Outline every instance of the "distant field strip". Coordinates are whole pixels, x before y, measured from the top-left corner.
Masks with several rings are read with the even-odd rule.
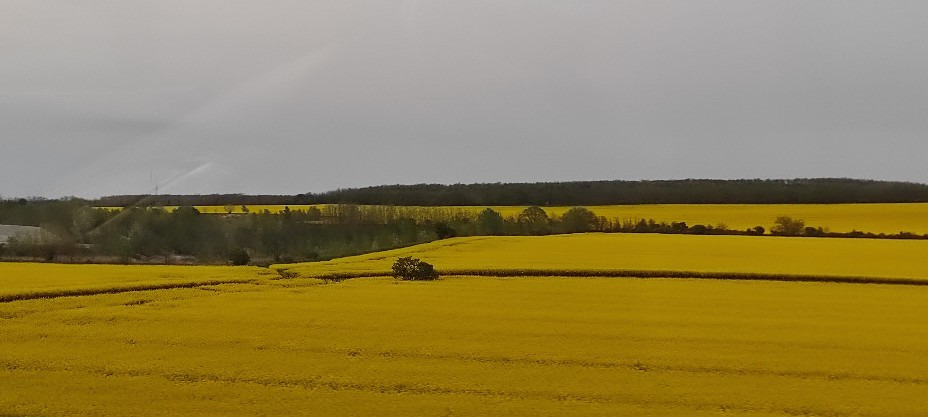
[[[211,286],[223,284],[238,284],[255,283],[258,279],[227,279],[225,280],[180,282],[145,284],[138,284],[122,286],[116,285],[105,287],[96,287],[69,289],[51,290],[40,290],[18,293],[0,295],[0,303],[5,302],[50,298],[78,296],[87,296],[107,294],[114,294],[126,292],[145,291]]]
[[[439,271],[447,275],[522,276],[676,277],[800,281],[817,281],[868,283],[878,282],[915,285],[928,283],[928,262],[922,261],[928,252],[928,241],[912,241],[860,239],[827,239],[737,236],[712,236],[593,233],[534,237],[470,237],[449,239],[406,248],[320,262],[273,265],[273,269],[304,277],[352,277],[389,275],[393,261],[399,256],[414,256],[434,264]]]
[[[928,203],[899,203],[895,204],[690,204],[586,206],[593,212],[606,218],[624,220],[653,219],[659,222],[685,222],[689,224],[717,225],[722,222],[732,229],[742,230],[750,227],[761,226],[769,228],[777,216],[789,216],[802,219],[810,226],[827,228],[834,232],[849,232],[853,230],[877,233],[897,233],[902,231],[923,234],[928,233]],[[435,214],[456,212],[474,215],[487,207],[481,206],[442,206],[438,207],[399,207],[419,216],[429,217],[430,209]],[[516,217],[525,206],[493,206],[505,217]],[[275,213],[282,211],[286,205],[253,205],[248,207],[250,212],[261,212],[265,210]],[[225,206],[196,206],[202,213],[227,213]],[[561,215],[570,207],[544,207],[549,215]],[[307,210],[311,205],[290,205],[290,210]],[[242,205],[233,206],[232,213],[242,213]],[[328,205],[313,205],[322,210]],[[169,210],[176,207],[164,207]]]
[[[42,298],[83,295],[91,295],[132,291],[181,288],[232,283],[247,283],[276,274],[261,268],[247,267],[183,266],[145,265],[83,265],[61,264],[9,263],[0,263],[0,302]]]
[[[714,225],[722,223],[733,229],[743,230],[750,227],[761,226],[769,229],[777,216],[789,216],[805,220],[808,226],[829,228],[832,232],[849,232],[853,230],[877,233],[896,233],[903,231],[921,234],[928,233],[928,204],[920,203],[910,204],[832,204],[740,205],[647,205],[621,206],[598,206],[588,207],[598,215],[610,218],[629,219],[652,218],[659,222],[683,221],[691,225],[697,224]],[[557,208],[554,212],[563,213],[564,208]]]

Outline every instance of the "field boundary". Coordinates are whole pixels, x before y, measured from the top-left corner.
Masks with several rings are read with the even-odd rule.
[[[928,278],[898,277],[881,277],[826,275],[723,272],[615,269],[608,270],[542,269],[452,269],[438,271],[439,275],[446,276],[517,277],[524,277],[631,278],[650,279],[659,278],[697,279],[796,282],[822,282],[835,283],[928,286]],[[298,277],[340,281],[344,279],[382,277],[391,277],[391,271],[378,271],[325,273],[314,275],[305,275],[297,273]]]
[[[258,279],[230,279],[228,280],[218,280],[187,282],[166,283],[148,284],[130,285],[102,288],[85,288],[38,291],[24,293],[0,295],[0,303],[39,299],[49,299],[65,297],[86,296],[123,293],[128,292],[170,289],[192,288],[215,285],[226,284],[240,284],[257,283]]]

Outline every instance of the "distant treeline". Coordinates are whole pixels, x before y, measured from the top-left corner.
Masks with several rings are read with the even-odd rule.
[[[120,210],[95,209],[88,201],[72,199],[42,201],[0,200],[0,224],[40,226],[42,233],[16,236],[0,245],[0,258],[16,260],[37,260],[73,262],[162,262],[258,264],[319,260],[394,248],[457,236],[494,235],[539,235],[588,232],[717,235],[766,235],[769,231],[760,225],[742,230],[731,229],[725,224],[707,225],[600,217],[587,208],[576,206],[559,215],[550,215],[541,207],[529,205],[516,216],[505,217],[489,207],[477,213],[448,208],[437,210],[402,207],[337,204],[298,210],[285,209],[277,214],[266,210],[244,214],[206,215],[190,206],[182,206],[169,211],[158,207],[132,207]],[[860,232],[832,233],[820,227],[807,226],[804,221],[784,216],[773,220],[769,234],[783,236],[911,239],[928,239],[928,235],[905,233],[889,235]]]
[[[169,211],[158,208],[132,208],[116,211],[96,209],[84,200],[62,200],[34,201],[0,201],[0,223],[42,227],[43,234],[14,236],[5,244],[0,241],[0,258],[19,260],[40,260],[66,262],[230,263],[243,264],[251,262],[265,263],[323,259],[394,248],[435,240],[438,236],[432,223],[403,218],[377,223],[361,223],[353,211],[337,213],[331,221],[321,223],[318,212],[288,211],[276,215],[267,212],[225,216],[202,214],[192,207],[181,207]]]
[[[136,195],[104,197],[94,201],[94,205],[124,207],[136,205],[148,206],[221,205],[294,205],[347,203],[371,205],[429,206],[498,206],[507,205],[528,206],[532,205],[547,206],[656,204],[821,204],[844,203],[895,203],[928,202],[928,185],[915,183],[846,179],[739,180],[691,180],[635,181],[597,181],[514,183],[389,185],[338,190],[316,194],[311,193],[296,195],[254,195],[232,194],[198,195]]]

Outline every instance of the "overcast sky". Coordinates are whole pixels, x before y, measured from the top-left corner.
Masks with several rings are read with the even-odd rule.
[[[0,0],[0,196],[84,196],[152,192],[156,182],[163,193],[299,193],[378,184],[617,179],[842,177],[928,181],[928,1],[832,1],[702,1],[614,0],[288,1],[82,1]]]

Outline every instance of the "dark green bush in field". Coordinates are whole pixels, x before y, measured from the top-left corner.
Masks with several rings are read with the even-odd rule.
[[[456,235],[456,231],[447,223],[445,222],[437,222],[434,227],[435,232],[438,239],[445,239],[457,236]]]
[[[760,226],[755,226],[757,227],[750,228],[746,230],[747,235],[763,236],[766,231],[764,227]]]
[[[421,281],[438,279],[438,275],[433,266],[416,258],[408,257],[399,257],[392,267],[392,274],[395,279]]]
[[[243,249],[239,249],[237,250],[233,250],[229,256],[229,260],[232,265],[238,265],[236,266],[247,265],[251,260],[250,255]]]
[[[598,219],[596,215],[591,211],[583,207],[573,207],[563,214],[560,220],[562,230],[568,233],[574,233],[587,232],[596,230]]]
[[[826,233],[822,227],[805,227],[803,233],[803,235],[810,237],[820,237],[825,236]]]
[[[486,235],[502,235],[506,227],[506,221],[500,213],[490,208],[485,208],[476,218],[476,222],[478,226],[478,233]]]
[[[525,233],[532,235],[542,235],[551,233],[550,226],[551,220],[545,211],[540,207],[534,205],[523,210],[518,216],[517,220],[519,225],[524,229]]]

